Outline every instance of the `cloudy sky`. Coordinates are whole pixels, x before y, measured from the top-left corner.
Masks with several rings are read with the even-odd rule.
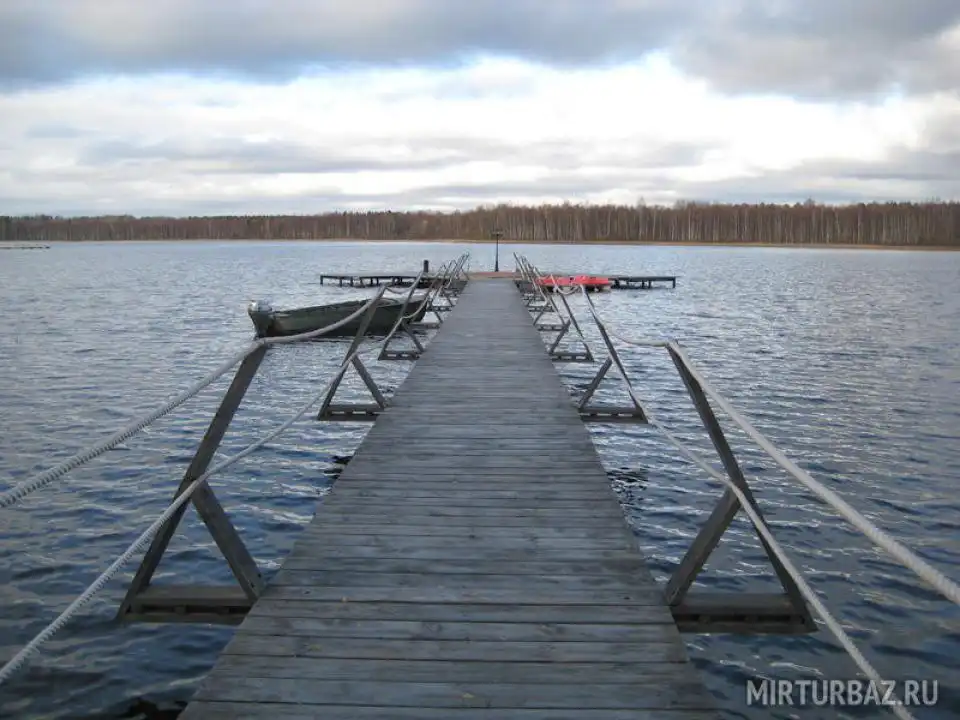
[[[496,201],[667,203],[680,199],[753,202],[816,199],[827,202],[960,197],[960,2],[954,0],[59,0],[1,0],[0,5],[0,213],[175,214],[471,207]]]

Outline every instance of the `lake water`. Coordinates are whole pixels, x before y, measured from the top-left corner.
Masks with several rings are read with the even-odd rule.
[[[955,579],[960,578],[960,253],[892,252],[745,248],[506,246],[500,260],[520,251],[544,269],[679,275],[677,290],[611,293],[596,297],[601,314],[624,336],[677,338],[717,387],[794,459],[877,523]],[[318,285],[318,273],[382,269],[415,270],[426,257],[436,266],[469,249],[474,269],[491,269],[494,247],[411,243],[236,243],[83,243],[0,253],[0,295],[7,309],[0,344],[0,489],[54,464],[154,407],[216,366],[252,337],[244,304],[255,297],[290,306],[360,296],[364,292]],[[5,661],[80,593],[165,508],[229,377],[120,447],[0,514],[0,657]],[[884,677],[940,680],[939,705],[915,711],[918,718],[960,717],[960,610],[931,593],[763,457],[741,434],[730,431],[730,439],[778,538]],[[232,633],[230,628],[183,625],[114,625],[113,617],[136,561],[0,691],[0,717],[120,717],[137,697],[163,704],[187,699]],[[276,569],[329,485],[334,456],[352,453],[367,427],[307,420],[212,482],[261,567]],[[720,492],[644,426],[590,427],[651,567],[664,578],[681,556]],[[686,636],[691,655],[728,718],[847,717],[835,708],[769,710],[744,705],[747,676],[850,678],[856,667],[825,630],[810,636]],[[285,421],[330,375],[345,349],[341,342],[277,348],[269,353],[221,449],[228,455]],[[706,453],[710,447],[665,351],[628,348],[623,353],[640,393],[664,422]],[[772,573],[748,523],[737,520],[701,577],[704,588],[749,592],[775,589]],[[187,583],[231,578],[193,511],[188,513],[155,581]],[[380,363],[373,372],[387,388],[401,384],[408,363]],[[589,381],[590,367],[562,364],[561,373],[574,390]],[[893,717],[888,709],[874,709],[852,717]],[[597,333],[584,323],[596,352]]]

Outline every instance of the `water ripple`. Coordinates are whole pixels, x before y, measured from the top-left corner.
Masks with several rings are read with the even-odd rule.
[[[960,472],[960,298],[955,291],[960,255],[944,254],[700,248],[520,247],[541,268],[576,267],[588,272],[679,274],[677,290],[597,295],[598,309],[627,337],[677,337],[714,384],[796,461],[878,524],[955,577],[960,576],[960,502],[954,488]],[[293,243],[58,244],[42,254],[13,254],[0,265],[0,285],[13,327],[0,337],[0,358],[6,371],[1,381],[0,488],[63,459],[186,387],[251,338],[243,307],[252,297],[292,306],[355,297],[354,291],[317,285],[316,272],[379,267],[404,270],[456,258],[463,245]],[[4,513],[0,549],[0,657],[10,657],[93,580],[167,505],[229,381],[228,377],[117,449]],[[770,461],[742,432],[729,429],[729,439],[778,538],[884,675],[940,679],[942,701],[923,718],[956,718],[960,612],[915,582]],[[116,625],[112,618],[135,567],[127,568],[23,673],[0,690],[0,717],[121,716],[139,696],[161,704],[186,700],[233,632],[223,627]],[[212,484],[266,575],[275,571],[367,428],[343,423],[320,424],[308,417]],[[630,524],[657,578],[668,578],[724,489],[674,453],[649,427],[588,425]],[[745,708],[745,681],[752,676],[851,678],[854,666],[825,630],[807,637],[688,635],[688,648],[727,718],[796,717],[789,711]],[[268,354],[219,451],[224,458],[282,423],[327,379],[342,357],[343,342],[278,348]],[[671,362],[662,350],[626,348],[623,355],[638,390],[662,421],[713,463],[716,456]],[[740,592],[772,590],[776,580],[751,525],[739,517],[725,536],[696,586]],[[196,514],[190,511],[157,574],[157,582],[230,581],[230,573]],[[558,367],[574,397],[587,386],[596,367],[569,365]],[[372,370],[384,387],[399,387],[409,363],[378,363]],[[596,394],[601,403],[625,398],[612,375]],[[364,386],[350,378],[343,391],[359,398]],[[602,347],[594,327],[583,325],[593,349]],[[472,247],[477,268],[490,251]],[[888,717],[882,708],[855,717]]]

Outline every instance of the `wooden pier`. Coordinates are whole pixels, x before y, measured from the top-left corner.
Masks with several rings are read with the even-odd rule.
[[[319,276],[320,284],[335,283],[340,287],[345,286],[363,288],[378,287],[384,284],[396,286],[407,286],[418,278],[417,273],[372,272],[367,273],[323,274]],[[608,275],[602,273],[602,277],[609,279],[611,289],[620,290],[647,290],[668,286],[676,289],[677,276]],[[436,278],[426,273],[420,280],[420,287],[428,287]],[[563,277],[570,277],[576,274],[566,273],[545,273]],[[509,276],[516,277],[515,273],[504,273]]]
[[[376,422],[278,572],[257,599],[181,718],[191,720],[226,718],[433,719],[516,718],[520,720],[704,720],[718,716],[688,657],[663,591],[646,566],[583,423],[511,279],[489,279],[470,282],[442,327]]]
[[[677,282],[677,276],[661,275],[636,275],[614,274],[599,272],[590,275],[609,280],[611,290],[647,290],[666,287],[676,288]],[[571,278],[584,273],[558,272],[539,271],[541,275],[545,277],[554,276],[558,278]]]
[[[376,287],[384,284],[393,285],[407,285],[417,279],[418,273],[371,272],[373,273],[366,273],[321,274],[319,278],[320,284],[336,282],[338,286],[363,287]],[[425,278],[422,286],[430,285]]]
[[[647,290],[665,286],[669,284],[671,288],[676,288],[677,276],[651,276],[629,275],[605,275],[611,281],[611,289],[636,289]]]

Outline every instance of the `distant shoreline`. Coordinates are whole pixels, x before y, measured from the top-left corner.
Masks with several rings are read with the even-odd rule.
[[[840,244],[823,243],[819,244],[773,243],[736,241],[726,242],[659,241],[651,242],[632,240],[593,240],[578,242],[561,242],[555,241],[500,239],[499,244],[507,246],[516,245],[543,245],[584,247],[595,246],[652,247],[706,247],[729,248],[757,248],[867,250],[945,252],[960,252],[960,246],[924,245]],[[273,239],[257,238],[149,239],[121,240],[58,240],[42,241],[44,246],[28,245],[24,241],[10,240],[0,240],[0,249],[46,249],[53,245],[131,243],[198,243],[208,242],[229,243],[283,243],[306,242],[319,243],[411,243],[434,244],[471,244],[494,245],[495,241],[491,239],[428,239],[394,238],[373,239],[359,238],[282,238]]]

